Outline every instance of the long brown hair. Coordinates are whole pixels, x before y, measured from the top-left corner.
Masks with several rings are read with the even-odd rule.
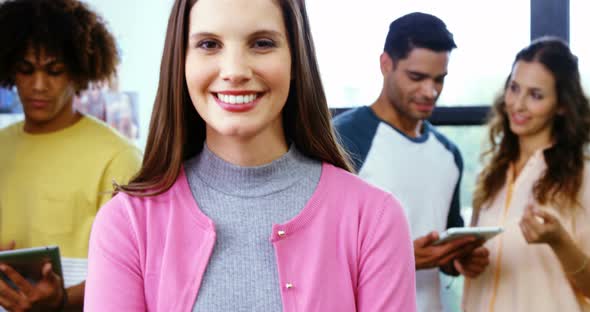
[[[535,185],[533,191],[535,199],[541,204],[549,203],[575,207],[578,202],[577,197],[582,184],[585,155],[585,149],[590,139],[590,111],[589,102],[583,91],[576,57],[571,52],[567,44],[560,39],[548,37],[534,41],[517,54],[513,67],[518,61],[537,62],[551,72],[554,78],[558,106],[563,113],[554,116],[552,135],[553,145],[544,151],[544,156],[547,166],[545,173]],[[506,173],[512,162],[516,161],[519,155],[519,142],[517,136],[510,130],[508,117],[505,108],[506,104],[503,95],[494,103],[489,124],[489,138],[490,148],[482,154],[482,158],[489,160],[478,179],[473,202],[474,212],[472,221],[476,220],[483,205],[494,197],[506,182]],[[504,87],[505,94],[510,80],[509,76]]]
[[[137,175],[128,185],[118,186],[116,190],[139,196],[157,195],[169,189],[177,179],[183,162],[199,153],[202,149],[205,139],[205,122],[198,114],[190,99],[184,73],[185,60],[188,38],[189,11],[198,0],[175,0],[169,20],[160,71],[159,85],[152,114],[148,138],[142,167]],[[319,73],[304,0],[277,0],[281,8],[288,35],[293,61],[293,80],[282,116],[285,135],[305,155],[329,163],[351,172],[351,167],[344,151],[337,142],[331,123],[331,118]]]

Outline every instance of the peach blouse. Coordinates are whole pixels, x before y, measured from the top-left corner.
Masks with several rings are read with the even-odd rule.
[[[484,205],[477,222],[477,226],[503,226],[504,232],[484,245],[490,250],[490,264],[482,274],[474,279],[466,279],[463,300],[463,312],[486,312],[525,311],[548,312],[561,311],[565,312],[590,311],[590,301],[574,290],[567,278],[557,257],[547,244],[528,244],[521,231],[519,224],[528,202],[534,198],[532,192],[534,184],[547,169],[542,150],[538,150],[528,161],[518,177],[514,180],[512,170],[507,173],[507,183],[491,201]],[[554,207],[546,205],[537,207],[551,212],[558,217],[564,227],[586,254],[590,256],[590,161],[586,161],[584,171],[583,184],[579,194],[582,207],[574,211],[568,209],[564,212],[560,212]]]

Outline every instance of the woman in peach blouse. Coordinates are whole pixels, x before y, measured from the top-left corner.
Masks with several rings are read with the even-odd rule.
[[[505,230],[500,236],[487,242],[486,246],[490,251],[490,265],[478,278],[466,279],[462,310],[469,312],[490,311],[561,311],[565,312],[590,311],[590,268],[589,264],[590,246],[590,166],[587,149],[590,138],[590,108],[581,86],[577,60],[563,41],[555,38],[543,38],[533,42],[517,54],[502,97],[494,104],[489,136],[492,146],[486,154],[488,161],[479,177],[474,199],[473,226],[502,226]]]

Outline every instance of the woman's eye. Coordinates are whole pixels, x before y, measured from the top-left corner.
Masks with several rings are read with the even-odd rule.
[[[197,47],[206,50],[212,50],[216,49],[220,47],[219,43],[213,40],[202,40],[204,41],[200,41],[197,45]]]
[[[276,47],[276,46],[275,42],[269,39],[259,39],[254,42],[253,47],[257,49],[268,49]]]
[[[518,92],[519,91],[519,87],[515,84],[511,84],[509,87],[510,91],[514,93]]]
[[[542,100],[543,98],[544,97],[540,94],[535,92],[534,91],[531,95],[533,99],[538,100]]]

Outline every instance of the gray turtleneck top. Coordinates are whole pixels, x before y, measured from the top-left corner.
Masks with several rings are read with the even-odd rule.
[[[298,152],[293,144],[285,155],[267,165],[255,167],[241,167],[228,163],[211,152],[205,145],[203,151],[195,157],[185,162],[185,170],[192,193],[199,207],[215,224],[217,239],[192,311],[222,311],[282,311],[278,273],[273,246],[270,240],[273,224],[283,223],[293,218],[300,212],[311,197],[319,181],[321,173],[321,162],[309,158]]]

